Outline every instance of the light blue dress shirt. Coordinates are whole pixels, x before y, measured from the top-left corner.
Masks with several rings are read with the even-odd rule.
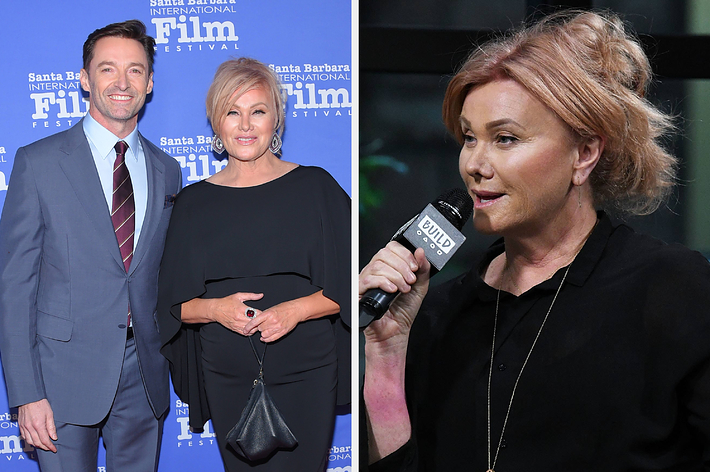
[[[89,143],[106,201],[109,214],[112,206],[113,182],[113,166],[116,156],[114,146],[120,139],[101,125],[88,112],[83,119],[83,129]],[[146,164],[144,152],[138,136],[137,126],[124,140],[129,146],[125,156],[125,161],[129,171],[134,192],[135,210],[135,222],[134,251],[138,243],[147,207],[147,177]]]

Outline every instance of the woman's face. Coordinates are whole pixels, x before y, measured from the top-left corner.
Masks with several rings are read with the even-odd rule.
[[[221,125],[219,135],[222,140],[227,151],[230,156],[244,162],[256,160],[267,152],[273,136],[276,122],[276,111],[270,95],[263,87],[256,87],[241,95],[227,114]]]
[[[553,222],[564,222],[566,211],[578,206],[576,191],[571,193],[574,164],[579,151],[573,131],[555,114],[515,81],[506,79],[488,83],[473,89],[465,99],[460,119],[465,142],[460,153],[459,168],[463,179],[474,201],[474,225],[479,232],[512,236],[537,234]]]

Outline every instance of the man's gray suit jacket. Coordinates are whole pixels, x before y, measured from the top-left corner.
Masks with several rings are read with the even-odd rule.
[[[126,328],[129,300],[141,374],[156,418],[162,415],[169,406],[168,365],[159,353],[160,341],[155,316],[159,267],[174,196],[180,190],[182,178],[178,163],[140,135],[147,165],[148,199],[144,222],[129,270],[125,271],[107,205],[87,139],[80,121],[74,127],[19,149],[16,155],[0,223],[0,350],[10,406],[16,406],[48,398],[56,421],[82,425],[96,425],[108,414],[118,386],[126,340]]]

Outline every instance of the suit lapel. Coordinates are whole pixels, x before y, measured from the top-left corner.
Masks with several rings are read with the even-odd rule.
[[[146,212],[137,246],[134,250],[134,255],[129,269],[129,273],[133,273],[148,250],[162,216],[166,194],[165,192],[164,165],[153,151],[143,136],[139,134],[139,138],[141,142],[145,157],[147,173],[147,179],[148,187]]]
[[[65,142],[59,150],[65,155],[60,158],[59,164],[75,192],[80,203],[86,212],[94,228],[98,234],[97,242],[103,244],[119,265],[123,267],[122,259],[107,205],[88,142],[84,134],[82,123],[80,122],[67,131]]]

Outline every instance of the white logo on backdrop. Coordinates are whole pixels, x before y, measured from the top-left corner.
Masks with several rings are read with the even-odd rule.
[[[349,86],[351,70],[349,64],[319,64],[306,63],[302,64],[291,64],[281,65],[269,64],[269,67],[277,73],[283,85],[283,91],[287,96],[294,97],[296,101],[290,100],[292,108],[291,117],[324,117],[351,116],[352,103],[350,99]],[[332,82],[345,82],[348,88],[332,86]],[[328,85],[322,86],[317,82],[328,82]]]
[[[198,135],[194,137],[161,137],[159,141],[159,145],[163,151],[175,158],[183,169],[187,168],[188,172],[187,179],[188,183],[193,183],[207,178],[219,171],[227,165],[228,159],[218,160],[212,159],[211,136]]]
[[[64,72],[54,72],[42,73],[32,72],[28,73],[28,87],[30,92],[32,128],[69,128],[85,115],[89,107],[88,98],[83,98],[78,72],[68,71]]]
[[[238,50],[238,43],[239,37],[236,33],[235,24],[231,21],[205,21],[205,15],[228,14],[236,14],[235,6],[236,0],[150,0],[150,8],[151,22],[155,28],[156,51],[171,53],[232,50]]]
[[[329,449],[328,458],[330,462],[342,460],[351,460],[351,446],[333,446]]]
[[[211,423],[208,421],[204,426],[204,431],[201,433],[194,433],[190,431],[189,424],[189,408],[187,404],[177,399],[175,407],[176,420],[180,427],[180,432],[177,437],[177,442],[176,444],[178,448],[211,445],[216,444],[215,434],[211,430]]]

